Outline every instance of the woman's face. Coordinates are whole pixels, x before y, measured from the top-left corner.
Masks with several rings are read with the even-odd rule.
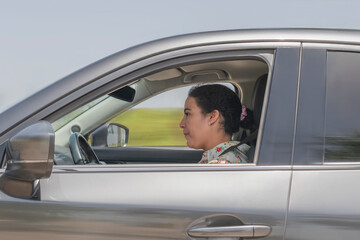
[[[209,121],[206,115],[202,113],[202,109],[197,105],[195,98],[191,97],[188,97],[185,103],[184,110],[184,116],[180,122],[180,126],[183,130],[183,133],[187,141],[187,145],[192,148],[199,149],[206,149],[209,141],[210,134],[209,133]]]

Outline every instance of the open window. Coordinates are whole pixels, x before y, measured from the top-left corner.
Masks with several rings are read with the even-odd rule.
[[[193,86],[201,84],[217,83],[224,84],[237,93],[242,103],[246,105],[249,111],[254,115],[255,123],[250,126],[241,128],[233,137],[234,140],[241,140],[255,132],[255,137],[248,143],[251,147],[248,158],[252,161],[255,153],[258,129],[260,125],[261,114],[269,68],[268,64],[259,57],[246,57],[246,58],[186,64],[164,69],[133,80],[131,83],[116,89],[72,111],[52,122],[55,132],[55,164],[59,165],[66,164],[74,164],[72,154],[69,148],[69,138],[71,134],[76,132],[82,134],[95,152],[101,163],[113,164],[136,163],[197,163],[201,157],[202,151],[188,148],[179,124],[183,114],[183,106],[189,90]]]

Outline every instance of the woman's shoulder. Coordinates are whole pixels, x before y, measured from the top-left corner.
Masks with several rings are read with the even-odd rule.
[[[250,146],[246,144],[242,144],[241,145],[239,141],[231,141],[227,142],[224,142],[221,146],[217,146],[219,151],[221,149],[223,153],[221,154],[215,159],[209,162],[210,163],[230,163],[234,164],[239,163],[247,163],[248,161],[248,157],[247,159],[246,153],[250,148]]]
[[[248,158],[245,154],[235,150],[233,150],[223,155],[218,157],[217,159],[219,162],[220,163],[230,163],[234,164],[241,163],[246,163],[248,162]]]

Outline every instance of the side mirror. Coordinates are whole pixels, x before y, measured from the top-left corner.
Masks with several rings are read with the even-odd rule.
[[[11,138],[8,142],[6,148],[6,169],[4,173],[0,178],[0,190],[9,195],[15,197],[31,199],[36,195],[37,191],[36,183],[42,178],[49,178],[52,171],[54,155],[54,132],[50,123],[43,120],[24,129]]]
[[[89,135],[90,145],[92,146],[113,147],[124,147],[127,145],[128,141],[129,134],[129,130],[127,127],[120,124],[114,123],[106,123],[95,130]]]

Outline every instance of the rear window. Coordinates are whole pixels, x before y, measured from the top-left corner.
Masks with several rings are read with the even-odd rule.
[[[324,159],[328,162],[347,162],[360,161],[360,53],[348,52],[328,52],[327,59],[326,101],[325,114],[325,150]]]

